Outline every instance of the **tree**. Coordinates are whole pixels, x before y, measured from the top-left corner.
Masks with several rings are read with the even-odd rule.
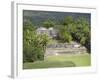
[[[33,61],[32,56],[33,56],[32,51],[33,49],[31,44],[35,37],[35,33],[36,35],[35,30],[33,24],[29,21],[25,22],[24,21],[23,32],[23,62],[32,62]]]
[[[44,55],[46,47],[47,44],[49,40],[48,36],[44,34],[44,35],[39,34],[41,35],[39,35],[37,34],[35,29],[33,25],[31,24],[30,23],[29,21],[26,26],[26,22],[23,29],[23,62],[33,62],[39,60],[44,60]]]
[[[59,29],[59,35],[60,39],[64,42],[69,42],[69,44],[72,40],[72,34],[70,34],[74,31],[73,30],[74,21],[72,16],[66,16],[61,27],[57,29]]]
[[[61,42],[66,42],[70,43],[72,41],[72,37],[70,33],[69,32],[68,30],[67,32],[67,27],[66,26],[62,26],[58,28],[59,30],[59,38]]]
[[[73,36],[75,39],[76,40],[86,47],[88,49],[86,50],[90,52],[91,51],[90,48],[90,43],[91,45],[90,41],[91,37],[90,32],[90,26],[89,22],[84,18],[82,17],[76,20],[76,25],[75,23],[76,27],[74,30],[74,32]]]
[[[68,25],[73,23],[74,21],[72,16],[66,16],[64,20],[63,25]]]
[[[75,20],[74,20],[72,16],[69,16],[65,17],[65,18],[63,22],[62,26],[61,26],[58,28],[59,32],[59,37],[63,42],[67,42],[65,41],[70,42],[72,41],[73,38],[73,40],[78,42],[87,48],[87,52],[88,50],[90,53],[91,49],[90,51],[91,46],[90,48],[90,40],[91,42],[90,38],[91,40],[90,32],[91,34],[90,30],[90,26],[89,21],[87,21],[85,17],[80,17]]]
[[[49,19],[43,22],[43,26],[47,28],[52,27],[54,27],[55,24],[54,21],[53,21]]]

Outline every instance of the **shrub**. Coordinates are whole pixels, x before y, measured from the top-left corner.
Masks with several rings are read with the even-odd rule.
[[[30,26],[27,22],[27,25],[23,27],[26,27],[24,28],[23,29],[23,62],[33,62],[37,60],[44,60],[44,55],[46,47],[47,44],[49,40],[48,36],[44,34],[44,35],[39,34],[41,35],[39,35],[37,34],[32,24]]]

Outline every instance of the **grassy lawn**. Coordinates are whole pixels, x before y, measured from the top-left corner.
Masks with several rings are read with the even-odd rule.
[[[35,61],[34,63],[32,62],[28,63],[24,63],[23,66],[24,69],[31,69],[46,68],[53,68],[57,67],[55,68],[60,67],[75,67],[86,66],[90,66],[91,64],[91,59],[89,54],[78,54],[74,55],[62,55],[52,56],[46,57],[44,61]]]

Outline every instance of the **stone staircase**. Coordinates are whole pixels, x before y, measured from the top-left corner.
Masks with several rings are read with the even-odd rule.
[[[51,45],[47,46],[45,54],[45,56],[59,55],[68,54],[82,54],[87,52],[86,48],[85,47],[78,44],[74,44],[70,43],[72,44],[59,44],[61,45],[57,44],[53,44],[50,46]]]

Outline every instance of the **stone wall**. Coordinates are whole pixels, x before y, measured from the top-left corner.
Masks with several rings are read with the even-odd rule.
[[[45,56],[59,55],[68,54],[80,54],[88,52],[87,51],[85,47],[78,44],[74,44],[60,43],[55,43],[57,44],[52,44],[47,46]]]

